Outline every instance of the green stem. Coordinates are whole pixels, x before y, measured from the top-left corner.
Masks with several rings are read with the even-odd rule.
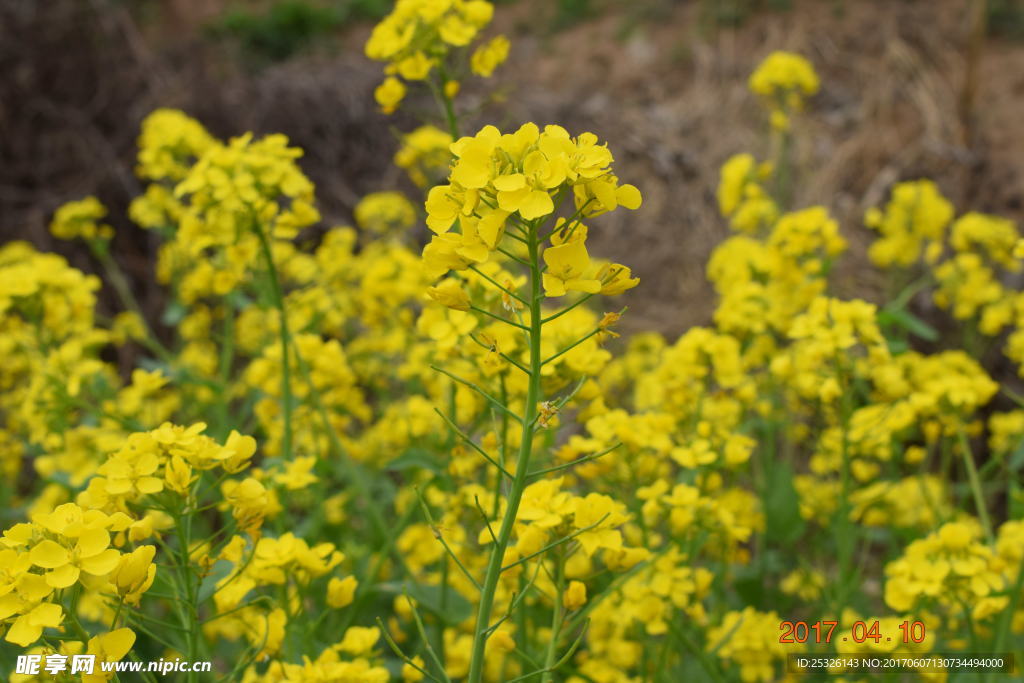
[[[542,361],[542,364],[545,365],[554,361],[602,331],[602,328],[598,327],[589,333],[566,347],[550,356]]]
[[[554,605],[551,627],[551,633],[545,660],[541,683],[551,683],[553,670],[557,657],[557,647],[560,637],[560,631],[564,617],[563,612],[562,598],[565,589],[564,582],[564,569],[563,552],[558,552],[555,559],[556,565]]]
[[[980,481],[966,433],[962,425],[958,425],[957,432],[960,448],[968,475],[970,487],[973,495],[978,515],[987,541],[990,546],[994,543],[994,536],[992,526],[984,500]]]
[[[280,321],[280,339],[282,359],[282,395],[284,422],[284,434],[281,455],[287,460],[291,460],[292,436],[292,406],[290,364],[290,335],[287,320],[282,290],[276,267],[273,260],[271,246],[266,234],[258,220],[254,220],[254,227],[260,242],[261,248],[267,267],[275,306],[278,310]]]
[[[218,397],[219,426],[218,439],[226,438],[230,429],[230,405],[231,401],[230,386],[231,371],[234,359],[234,307],[229,296],[223,299],[224,311],[223,338],[220,359],[219,379],[221,386]]]
[[[996,630],[993,648],[993,653],[1001,653],[1012,628],[1013,619],[1020,601],[1022,590],[1024,590],[1024,558],[1022,558],[1021,565],[1018,571],[1016,580],[1012,588],[1009,597],[1009,603],[1000,617]],[[992,673],[985,679],[991,681]]]
[[[454,103],[452,99],[445,90],[449,79],[446,72],[442,67],[441,72],[441,84],[438,90],[442,104],[447,125],[453,140],[457,140],[460,136],[459,132],[458,119],[454,109]]]
[[[570,311],[583,304],[595,295],[591,294],[586,294],[572,304],[543,320],[542,323],[546,324],[570,312]]]
[[[853,411],[852,398],[853,386],[847,381],[841,381],[842,391],[840,411],[842,432],[841,451],[841,485],[840,500],[837,512],[836,524],[838,557],[840,578],[839,583],[837,613],[841,614],[847,603],[847,599],[852,586],[851,570],[856,543],[856,529],[850,518],[851,509],[850,498],[852,482],[850,463],[849,422]],[[845,378],[841,362],[836,360],[836,368],[841,380]]]
[[[178,540],[178,561],[181,580],[184,588],[184,605],[179,604],[179,613],[185,633],[186,655],[190,661],[198,661],[198,642],[200,627],[196,603],[197,595],[197,587],[195,583],[190,559],[191,514],[187,509],[187,503],[183,513],[176,521],[176,528]],[[190,683],[198,680],[195,672],[189,672],[187,679]]]
[[[713,661],[708,656],[701,647],[700,647],[679,628],[674,619],[669,619],[669,627],[672,635],[682,643],[698,660],[701,666],[710,679],[719,683],[724,682],[724,678]]]
[[[514,479],[510,489],[506,511],[495,543],[490,554],[482,588],[474,633],[468,683],[480,683],[483,677],[486,640],[497,586],[501,574],[503,559],[511,537],[518,510],[527,481],[532,449],[534,423],[536,419],[540,394],[542,321],[541,316],[541,276],[539,266],[539,245],[536,225],[531,225],[528,236],[528,247],[530,263],[530,295],[529,299],[530,317],[529,335],[530,351],[530,372],[521,427],[521,439]]]
[[[110,256],[107,245],[100,244],[90,239],[87,243],[93,255],[100,263],[107,277],[107,281],[111,284],[125,308],[135,314],[142,323],[146,338],[142,343],[155,353],[169,367],[173,367],[177,364],[175,356],[167,348],[162,345],[149,325],[135,296],[129,281],[114,259]]]

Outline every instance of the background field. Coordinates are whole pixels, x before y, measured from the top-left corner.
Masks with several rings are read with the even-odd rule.
[[[508,128],[527,120],[560,122],[571,130],[592,130],[617,153],[617,170],[645,190],[644,208],[594,237],[597,251],[617,254],[624,246],[644,286],[626,295],[628,328],[678,333],[708,319],[713,303],[703,269],[710,251],[727,233],[713,201],[719,165],[734,152],[763,150],[763,119],[745,80],[758,61],[775,48],[798,51],[811,59],[823,80],[803,122],[797,156],[803,173],[794,205],[826,204],[853,245],[834,293],[874,300],[882,287],[877,272],[861,267],[868,233],[860,223],[865,207],[880,204],[895,181],[931,176],[958,207],[1024,219],[1024,126],[1019,125],[1024,106],[1024,3],[1014,0],[986,2],[987,31],[971,71],[972,2],[965,0],[744,0],[689,2],[662,0],[523,0],[499,3],[494,29],[509,32],[514,48],[501,76],[503,102],[481,101],[479,118]],[[121,223],[127,203],[140,189],[131,171],[141,117],[159,106],[180,107],[222,138],[248,130],[285,133],[307,153],[301,164],[315,184],[326,225],[347,224],[359,196],[408,183],[389,161],[396,147],[393,127],[408,131],[415,122],[415,105],[390,119],[376,111],[372,97],[380,69],[361,54],[369,28],[390,4],[381,0],[238,2],[220,0],[51,0],[46,3],[10,2],[0,5],[0,239],[19,238],[71,256],[73,265],[90,270],[85,248],[53,239],[46,229],[53,210],[63,202],[94,193],[110,208],[118,233],[113,246],[148,310],[158,311],[160,292],[151,275],[155,237]]]

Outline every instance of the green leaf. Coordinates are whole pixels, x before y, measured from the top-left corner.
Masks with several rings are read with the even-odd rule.
[[[1015,481],[1011,480],[1009,487],[1008,504],[1009,502],[1009,515],[1011,519],[1018,519],[1024,516],[1024,488]]]
[[[213,566],[211,572],[203,580],[199,588],[197,600],[197,604],[202,604],[207,600],[212,597],[216,590],[216,584],[230,573],[235,564],[225,560],[218,560]],[[245,553],[250,552],[250,549],[245,549]]]
[[[901,328],[917,337],[933,342],[938,340],[939,334],[935,328],[908,311],[901,309],[882,309],[877,316],[877,321],[882,326],[893,326]]]
[[[433,452],[420,448],[414,448],[408,450],[404,453],[387,464],[387,469],[391,471],[401,471],[411,469],[424,469],[436,473],[442,473],[443,467],[439,458]]]
[[[744,605],[759,606],[764,603],[765,587],[765,579],[758,567],[743,566],[737,569],[731,585],[742,601]]]
[[[457,625],[469,618],[473,612],[472,604],[453,588],[449,587],[444,597],[444,601],[442,609],[442,589],[440,585],[417,584],[409,582],[401,584],[391,582],[378,584],[376,588],[382,592],[397,595],[402,595],[406,593],[416,602],[419,609],[428,611],[443,621],[446,625],[453,626]]]
[[[188,312],[188,308],[184,305],[176,301],[172,301],[167,306],[161,318],[161,322],[167,326],[177,326]]]
[[[767,471],[767,488],[764,498],[766,521],[766,538],[769,542],[789,545],[795,542],[804,532],[806,525],[800,514],[797,493],[793,484],[794,471],[787,463],[772,463]]]

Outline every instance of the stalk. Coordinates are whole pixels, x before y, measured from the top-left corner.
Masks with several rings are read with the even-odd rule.
[[[562,601],[565,590],[564,556],[561,550],[556,554],[555,583],[556,589],[555,593],[551,629],[551,634],[545,660],[541,683],[550,683],[553,679],[553,672],[557,659],[557,646],[560,639],[562,622],[564,617]]]
[[[849,593],[852,588],[851,566],[856,545],[855,526],[850,519],[851,508],[850,495],[852,485],[850,465],[849,424],[853,409],[852,402],[852,382],[843,381],[842,385],[841,412],[842,431],[841,454],[841,489],[837,517],[835,521],[837,536],[837,551],[840,575],[837,613],[841,613],[846,606]],[[837,373],[843,377],[841,364],[837,360],[836,365]]]
[[[284,426],[284,434],[281,454],[286,460],[290,459],[292,442],[292,406],[290,364],[290,335],[287,320],[282,290],[276,267],[274,263],[270,244],[265,232],[257,220],[254,220],[254,228],[259,239],[263,255],[267,265],[274,304],[278,310],[280,321],[280,340],[282,359],[282,395]]]
[[[522,424],[522,433],[515,474],[509,493],[506,511],[490,555],[482,588],[474,635],[468,683],[480,683],[483,675],[485,647],[496,589],[501,573],[503,559],[511,537],[522,495],[527,483],[528,468],[531,458],[534,424],[538,416],[537,407],[540,397],[541,359],[541,275],[539,265],[539,245],[536,225],[531,223],[528,236],[530,279],[530,297],[529,301],[530,317],[529,335],[530,353],[529,380]]]
[[[980,479],[975,465],[973,456],[966,433],[961,424],[957,431],[961,453],[963,458],[976,508],[987,543],[992,546],[995,540],[992,525],[986,507]]]
[[[200,626],[197,608],[197,591],[198,587],[195,583],[190,554],[191,538],[191,510],[192,502],[190,494],[177,521],[176,527],[178,542],[178,563],[185,594],[184,598],[178,597],[180,615],[185,635],[186,655],[190,661],[197,661],[199,648]],[[185,678],[192,683],[198,680],[196,672],[189,672]]]
[[[169,368],[174,368],[176,364],[176,359],[173,353],[163,346],[148,322],[137,299],[134,294],[129,280],[109,253],[109,245],[99,240],[86,240],[93,256],[98,260],[106,275],[108,283],[112,286],[124,307],[129,311],[135,314],[142,324],[146,338],[139,341],[158,356]]]

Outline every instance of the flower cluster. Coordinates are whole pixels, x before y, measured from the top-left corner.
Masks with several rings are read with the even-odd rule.
[[[399,0],[390,14],[377,24],[365,46],[365,55],[373,60],[387,62],[385,80],[375,91],[375,99],[385,114],[395,111],[405,96],[407,88],[402,81],[426,81],[436,72],[440,72],[440,87],[444,89],[446,98],[458,91],[458,82],[449,79],[447,59],[452,50],[470,45],[491,21],[494,9],[492,4],[483,0]],[[477,47],[471,58],[472,72],[485,77],[491,76],[496,67],[505,61],[509,51],[509,41],[503,35]]]
[[[788,130],[790,124],[789,113],[801,110],[805,97],[816,94],[820,87],[819,78],[810,62],[801,55],[789,52],[777,51],[766,57],[750,76],[748,84],[751,91],[761,96],[770,102],[772,127],[781,130]]]
[[[507,228],[514,234],[527,224],[548,218],[571,192],[577,210],[570,219],[558,222],[550,233],[551,246],[544,250],[544,288],[547,296],[558,297],[569,291],[617,294],[638,284],[627,267],[616,264],[600,266],[592,263],[586,247],[587,227],[580,220],[624,207],[638,209],[642,198],[633,185],[621,184],[609,169],[614,157],[590,132],[573,139],[561,126],[547,125],[542,132],[535,124],[524,124],[514,133],[503,134],[492,126],[486,126],[474,136],[461,138],[451,145],[456,160],[451,167],[450,184],[432,187],[426,200],[427,226],[436,234],[422,254],[429,274],[436,278],[452,270],[463,270],[488,261],[494,251],[500,251]],[[450,231],[457,222],[459,233]]]
[[[87,240],[100,239],[110,239],[113,235],[113,227],[98,223],[107,213],[106,208],[92,195],[81,200],[65,204],[58,209],[54,216],[50,229],[53,235],[62,239],[74,239],[80,237]]]
[[[904,613],[922,609],[940,609],[951,613],[956,619],[964,610],[970,610],[971,617],[978,621],[989,619],[1003,610],[1010,600],[1007,596],[997,594],[1006,588],[1007,578],[1001,571],[1003,565],[992,548],[980,542],[981,532],[977,524],[962,522],[950,522],[940,527],[937,531],[908,545],[903,556],[886,567],[885,601],[890,608]]]
[[[612,151],[594,135],[528,123],[506,134],[491,125],[462,137],[456,98],[458,53],[478,39],[494,9],[480,0],[402,0],[372,34],[366,52],[389,66],[377,101],[392,110],[410,80],[433,84],[447,131],[428,124],[402,136],[394,159],[424,196],[377,190],[355,203],[352,226],[321,226],[312,183],[298,167],[300,152],[279,135],[218,140],[181,111],[157,110],[143,122],[137,172],[148,184],[128,215],[161,242],[155,277],[170,290],[159,314],[140,308],[108,247],[104,208],[93,197],[68,204],[54,215],[53,234],[85,240],[125,308],[110,320],[96,312],[100,280],[18,241],[0,248],[0,470],[9,484],[0,493],[9,515],[0,540],[0,675],[16,652],[62,657],[211,659],[220,678],[242,681],[508,681],[783,680],[782,618],[837,624],[830,643],[800,642],[798,652],[920,653],[1012,648],[1024,628],[1024,527],[1020,494],[1024,409],[1005,368],[1024,363],[1024,300],[1015,287],[1024,245],[1013,222],[976,212],[958,215],[932,182],[898,183],[884,207],[868,211],[870,261],[887,272],[894,291],[857,299],[838,265],[850,238],[826,206],[793,206],[795,113],[819,85],[809,62],[793,54],[772,54],[749,79],[775,123],[766,162],[743,152],[724,161],[717,197],[725,235],[706,265],[715,303],[706,322],[672,336],[620,327],[626,310],[592,307],[639,285],[629,267],[590,255],[604,213],[642,207],[639,189],[619,181]],[[511,45],[501,36],[481,44],[464,65],[486,77],[506,58]],[[859,641],[857,621],[874,622],[888,639]],[[926,625],[910,642],[896,642],[904,621]],[[82,680],[101,683],[113,675],[99,671]]]

